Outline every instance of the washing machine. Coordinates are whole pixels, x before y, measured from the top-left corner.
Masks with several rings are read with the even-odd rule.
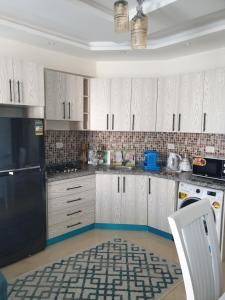
[[[182,182],[180,182],[178,192],[177,210],[181,209],[184,207],[192,204],[203,199],[208,199],[211,205],[215,222],[218,239],[221,247],[222,241],[222,237],[223,215],[224,195],[223,191],[214,189],[207,187],[198,186]]]

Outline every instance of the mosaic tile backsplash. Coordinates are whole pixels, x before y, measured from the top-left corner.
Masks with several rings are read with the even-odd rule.
[[[103,149],[120,149],[135,150],[136,156],[136,161],[142,161],[144,158],[144,151],[148,149],[157,150],[160,154],[160,159],[165,161],[169,152],[175,152],[181,155],[187,153],[190,158],[194,155],[204,155],[206,154],[205,150],[206,146],[215,146],[215,153],[212,155],[219,156],[225,156],[225,135],[221,134],[204,134],[182,133],[141,132],[116,132],[76,131],[58,131],[48,130],[45,135],[46,149],[46,157],[47,163],[57,163],[79,159],[79,152],[82,143],[88,143],[91,149],[95,151]],[[175,148],[174,150],[168,150],[168,144],[174,144]],[[56,143],[63,143],[63,148],[59,149],[56,148]]]

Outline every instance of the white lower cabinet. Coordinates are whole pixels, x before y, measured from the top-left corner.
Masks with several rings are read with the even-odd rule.
[[[95,176],[86,176],[52,182],[48,183],[48,238],[53,238],[58,236],[94,223],[95,221]]]
[[[96,223],[128,224],[139,225],[147,225],[147,202],[148,180],[148,176],[136,175],[126,175],[104,174],[96,174]]]
[[[148,205],[148,226],[167,232],[171,233],[170,227],[168,221],[168,217],[175,211],[175,207],[177,198],[177,182],[173,180],[164,179],[164,178],[153,177],[149,177]]]

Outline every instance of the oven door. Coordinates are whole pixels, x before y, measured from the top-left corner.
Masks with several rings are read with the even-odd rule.
[[[222,161],[217,159],[207,158],[194,158],[193,161],[193,175],[196,175],[205,177],[216,178],[221,179],[222,169]]]

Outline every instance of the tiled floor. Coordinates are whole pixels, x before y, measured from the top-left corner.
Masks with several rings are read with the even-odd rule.
[[[93,230],[73,238],[49,247],[45,250],[31,257],[25,259],[19,262],[6,267],[1,270],[5,275],[9,279],[16,277],[19,275],[29,271],[31,271],[38,267],[49,263],[67,256],[76,252],[92,247],[94,245],[115,237],[120,237],[128,240],[134,243],[141,245],[146,249],[148,249],[171,261],[177,262],[178,260],[175,247],[173,242],[145,232],[114,231],[100,230]],[[181,283],[162,299],[167,300],[186,300],[185,293],[183,283]]]

